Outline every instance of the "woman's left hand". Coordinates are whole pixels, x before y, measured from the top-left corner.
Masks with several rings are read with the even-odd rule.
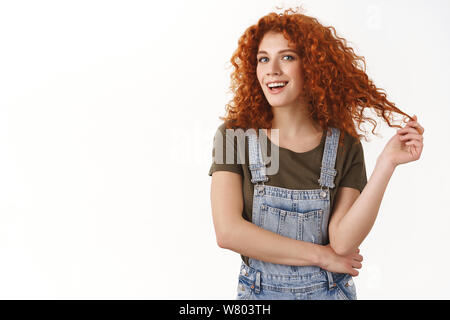
[[[423,137],[424,129],[417,121],[417,116],[413,115],[413,120],[409,120],[403,128],[398,130],[396,134],[389,140],[380,156],[380,158],[388,161],[395,166],[405,163],[418,160],[422,152],[423,146]]]

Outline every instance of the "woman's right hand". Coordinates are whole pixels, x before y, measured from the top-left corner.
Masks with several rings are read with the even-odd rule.
[[[356,277],[359,273],[356,269],[361,269],[362,265],[363,256],[359,254],[360,250],[358,248],[354,253],[344,256],[336,254],[329,244],[324,247],[324,257],[320,267],[328,271],[332,272],[341,273],[346,273]]]

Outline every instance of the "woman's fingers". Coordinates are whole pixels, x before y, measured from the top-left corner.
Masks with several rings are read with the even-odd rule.
[[[354,253],[351,259],[351,264],[353,268],[361,269],[362,267],[363,256],[358,253]],[[359,253],[359,250],[358,251]]]
[[[413,127],[405,126],[406,127],[397,130],[398,135],[399,134],[411,133],[418,134],[422,134],[417,132],[419,131],[417,129]]]
[[[413,157],[417,157],[420,156],[421,151],[423,147],[423,142],[424,138],[423,136],[424,128],[416,121],[418,117],[414,116],[415,120],[412,120],[407,123],[404,128],[397,130],[397,133],[399,136],[400,141],[404,142],[406,146],[410,146],[410,152]]]
[[[416,140],[412,140],[405,143],[405,145],[408,145],[415,146],[420,149],[421,147],[422,149],[423,143],[420,142]]]
[[[407,122],[404,128],[409,127],[415,128],[419,134],[423,134],[424,132],[424,128],[416,121],[412,120],[408,122]]]
[[[423,148],[423,143],[419,142],[415,140],[412,140],[405,143],[405,144],[410,147],[409,151],[412,157],[418,159],[419,159]]]
[[[351,269],[352,270],[348,272],[351,276],[355,277],[359,275],[359,272],[357,270]]]
[[[397,131],[400,136],[401,141],[405,142],[405,145],[409,146],[409,152],[413,158],[419,159],[423,148],[423,137],[424,129],[417,121],[417,117],[415,114],[412,119],[406,123],[405,127]],[[413,134],[412,130],[416,131]]]
[[[402,141],[407,141],[412,140],[423,141],[423,139],[424,139],[422,135],[415,133],[416,134],[410,133],[402,135],[400,137],[401,142]]]
[[[352,259],[357,261],[361,261],[359,262],[363,261],[363,256],[357,253],[356,253],[352,255],[351,258]]]

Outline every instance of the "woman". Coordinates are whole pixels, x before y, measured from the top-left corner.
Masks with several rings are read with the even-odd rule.
[[[366,74],[364,57],[358,57],[342,38],[337,37],[333,27],[324,27],[315,19],[288,9],[281,14],[271,13],[261,18],[256,25],[249,27],[239,40],[239,45],[231,60],[235,69],[232,75],[233,100],[228,104],[226,120],[218,129],[214,142],[214,161],[208,174],[212,176],[211,195],[213,219],[218,245],[241,254],[242,262],[238,284],[237,299],[356,299],[356,289],[351,276],[357,276],[363,260],[358,248],[373,226],[384,192],[396,166],[419,159],[423,148],[423,129],[416,116],[412,118],[397,108],[372,82]],[[366,136],[357,133],[356,126],[361,130],[361,123],[370,122],[376,128],[376,121],[366,116],[363,110],[371,108],[391,127],[400,128],[388,142],[378,158],[372,175],[367,182],[362,145],[359,139]],[[263,140],[268,138],[271,155],[278,151],[278,170],[269,175]],[[245,156],[237,147],[233,135],[225,135],[239,128],[245,130]],[[392,113],[402,114],[410,119],[405,126],[395,125]],[[358,60],[364,62],[364,72],[358,64]],[[224,154],[232,152],[232,161]]]

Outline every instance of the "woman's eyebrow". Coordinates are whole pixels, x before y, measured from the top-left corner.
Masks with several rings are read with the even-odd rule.
[[[292,52],[297,54],[297,52],[295,50],[291,49],[282,49],[284,50],[280,50],[278,53],[288,52]],[[260,54],[269,54],[265,51],[261,50],[262,51],[258,51],[257,55]]]

